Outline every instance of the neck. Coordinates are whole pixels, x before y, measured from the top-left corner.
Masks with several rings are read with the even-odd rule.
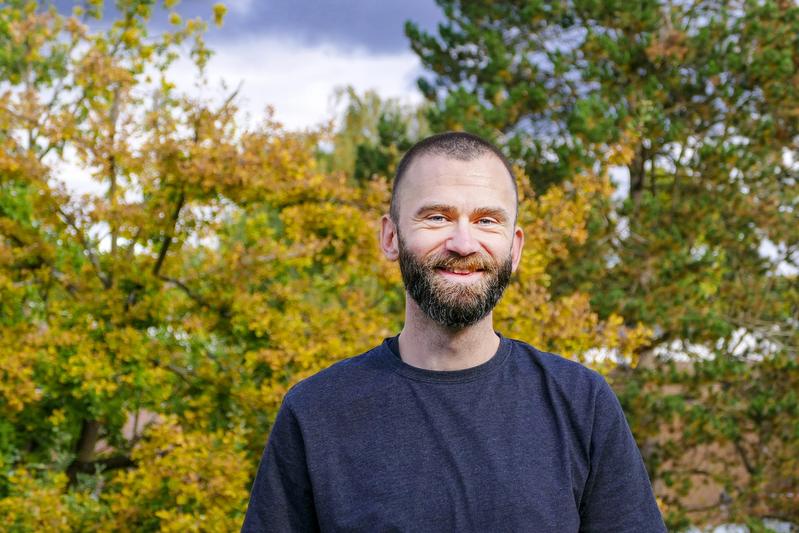
[[[488,361],[496,352],[499,346],[499,337],[494,333],[491,313],[473,325],[459,330],[448,329],[431,320],[407,294],[406,303],[405,324],[399,336],[399,347],[402,360],[411,366],[431,370],[460,370],[473,367]]]

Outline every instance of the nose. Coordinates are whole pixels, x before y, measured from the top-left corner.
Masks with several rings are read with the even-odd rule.
[[[466,256],[479,251],[479,244],[472,234],[472,228],[470,222],[461,219],[454,227],[452,235],[446,240],[446,249],[451,252],[455,253],[462,256]]]

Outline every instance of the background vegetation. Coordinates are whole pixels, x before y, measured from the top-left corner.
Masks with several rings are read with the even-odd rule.
[[[339,359],[364,351],[401,328],[403,296],[398,269],[379,256],[374,233],[388,202],[389,179],[401,152],[430,130],[465,129],[493,138],[519,165],[521,222],[529,236],[521,270],[497,311],[499,331],[598,367],[616,387],[641,448],[670,529],[727,520],[762,530],[767,517],[799,524],[799,340],[797,144],[799,137],[799,7],[784,1],[490,2],[439,1],[446,21],[431,35],[408,23],[406,33],[428,72],[419,84],[429,103],[417,110],[343,89],[346,108],[334,130],[288,132],[267,115],[254,127],[241,120],[234,92],[222,103],[180,95],[168,78],[168,66],[180,55],[191,55],[202,82],[210,52],[202,39],[205,23],[171,14],[172,30],[154,36],[148,29],[153,1],[119,0],[119,19],[99,31],[86,26],[104,7],[99,0],[68,17],[34,1],[10,0],[0,10],[0,528],[9,531],[107,530],[232,531],[240,527],[252,478],[273,417],[288,386]],[[74,196],[62,185],[66,168],[92,174],[104,194]],[[226,9],[218,4],[211,15],[220,24]]]

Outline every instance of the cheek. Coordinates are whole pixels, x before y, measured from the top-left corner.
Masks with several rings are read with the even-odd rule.
[[[446,238],[442,232],[420,232],[409,236],[403,239],[404,247],[415,255],[421,257],[440,251],[445,246]]]
[[[496,234],[487,236],[481,240],[484,251],[493,257],[498,258],[504,258],[512,253],[513,241],[505,236]]]

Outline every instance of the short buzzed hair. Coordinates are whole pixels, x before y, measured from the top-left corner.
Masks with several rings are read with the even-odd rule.
[[[424,155],[438,155],[453,159],[464,161],[471,161],[487,154],[492,154],[500,160],[507,170],[512,183],[515,198],[518,203],[518,194],[516,180],[511,164],[505,155],[493,144],[477,135],[465,132],[446,132],[428,137],[418,142],[407,151],[398,164],[393,183],[390,205],[390,217],[396,225],[399,219],[398,192],[400,183],[413,162]]]

